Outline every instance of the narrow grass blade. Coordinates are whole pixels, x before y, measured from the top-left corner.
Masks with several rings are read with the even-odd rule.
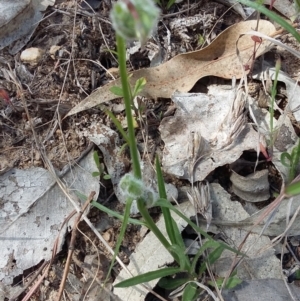
[[[206,238],[213,241],[209,234],[207,234],[204,230],[199,227],[188,218],[185,216],[178,210],[173,206],[166,200],[164,199],[160,199],[156,204],[162,207],[166,207],[172,210],[173,211],[184,220],[197,232],[198,232]],[[215,242],[217,243],[224,247],[226,249],[233,252],[234,253],[245,256],[246,255],[232,248],[226,244],[222,242]]]
[[[118,130],[120,132],[127,144],[129,144],[129,139],[128,135],[127,135],[118,119],[117,119],[111,111],[107,110],[105,112],[111,119],[114,123]]]
[[[220,246],[216,248],[216,249],[209,253],[209,254],[206,260],[201,264],[200,271],[199,273],[202,274],[206,269],[206,263],[208,263],[212,265],[215,262],[219,259],[221,255],[224,250],[224,247],[222,246]]]
[[[177,267],[167,267],[169,268],[158,269],[160,270],[153,271],[140,275],[128,279],[116,284],[115,287],[117,287],[122,288],[131,286],[136,285],[154,280],[160,278],[176,274],[177,273],[181,272],[181,269]]]
[[[124,216],[112,210],[111,210],[104,206],[94,201],[90,204],[102,211],[106,213],[111,216],[115,217],[121,220],[122,221],[124,220]],[[129,223],[137,225],[145,226],[145,223],[139,220],[130,218],[128,220]]]
[[[177,244],[177,239],[178,240],[180,240],[178,233],[179,231],[176,224],[173,219],[168,208],[164,207],[161,207],[161,208],[164,218],[166,230],[168,234],[170,240],[172,244]],[[164,181],[160,164],[158,157],[157,155],[156,158],[156,169],[158,186],[159,194],[160,198],[165,199],[167,199],[167,195],[166,193]],[[181,246],[184,245],[183,240],[182,242],[178,241]],[[176,235],[175,233],[176,230]]]
[[[214,248],[216,249],[221,248],[225,249],[222,247],[220,247],[218,242],[212,240],[208,240],[200,247],[193,259],[192,264],[192,269],[194,270],[196,269],[196,265],[201,255],[204,254],[205,250],[206,250],[209,248]],[[206,266],[205,263],[203,263],[200,268],[199,272],[196,272],[200,275],[206,270]]]
[[[169,251],[177,255],[179,259],[179,263],[181,270],[186,270],[190,271],[190,269],[191,265],[188,257],[185,253],[185,248],[181,248],[180,246],[176,245],[173,244],[169,249]]]
[[[170,291],[175,289],[186,283],[186,282],[190,280],[188,277],[184,277],[184,275],[180,274],[180,277],[174,279],[170,277],[166,278],[162,278],[158,283],[158,286],[165,289],[170,290]],[[182,277],[184,278],[181,278]]]
[[[285,188],[285,193],[290,196],[296,195],[300,194],[300,182],[296,182],[294,183],[293,183],[289,185]]]
[[[119,235],[119,237],[118,237],[114,251],[114,254],[105,280],[104,283],[106,283],[109,278],[117,256],[119,252],[120,247],[123,240],[128,223],[129,218],[130,214],[130,211],[133,200],[128,199],[126,203],[124,215],[124,220],[123,220]]]

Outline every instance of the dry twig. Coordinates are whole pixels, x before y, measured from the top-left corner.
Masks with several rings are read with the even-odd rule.
[[[92,191],[86,201],[81,210],[78,214],[76,221],[73,228],[67,259],[65,266],[63,277],[61,282],[57,299],[57,301],[60,301],[63,293],[67,277],[69,270],[73,252],[74,252],[75,247],[75,243],[77,235],[77,227],[78,223],[79,223],[84,211],[85,211],[92,200],[96,193],[97,192]]]

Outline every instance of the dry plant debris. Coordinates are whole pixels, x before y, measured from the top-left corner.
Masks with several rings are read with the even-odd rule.
[[[245,66],[251,65],[251,60],[253,53],[254,42],[250,36],[244,36],[240,38],[240,35],[256,27],[256,21],[248,21],[233,25],[220,34],[210,45],[201,50],[179,55],[165,63],[157,67],[138,70],[131,73],[130,81],[133,86],[138,78],[145,77],[147,84],[140,94],[143,96],[154,99],[160,98],[170,98],[175,91],[183,92],[187,92],[194,86],[197,81],[206,76],[215,76],[230,79],[233,77],[240,78],[245,74]],[[118,97],[109,90],[113,86],[120,86],[120,80],[115,80],[100,88],[71,110],[66,116],[70,116],[93,107],[100,104],[117,98]],[[258,30],[268,35],[274,32],[275,28],[270,22],[261,20],[259,24]],[[256,51],[256,57],[266,52],[270,46],[270,42],[263,42]],[[237,46],[239,50],[239,56],[237,56]],[[235,44],[239,38],[238,45]]]
[[[190,180],[191,182],[204,180],[208,175],[219,166],[232,163],[239,158],[244,150],[255,149],[259,142],[257,132],[249,125],[245,122],[243,110],[246,102],[246,97],[243,93],[228,85],[212,85],[208,87],[208,93],[176,93],[172,98],[177,108],[177,110],[174,116],[164,118],[161,123],[160,128],[161,136],[165,144],[162,162],[164,171],[181,178]],[[191,152],[193,141],[191,134],[196,132],[201,138],[202,144],[197,152],[196,159]]]
[[[56,6],[48,10],[47,15],[35,33],[15,30],[13,23],[0,23],[0,98],[0,126],[3,134],[0,144],[0,188],[0,195],[2,208],[0,214],[1,236],[4,240],[4,246],[14,251],[5,253],[0,263],[0,291],[6,292],[3,298],[10,295],[10,284],[28,268],[35,266],[43,259],[48,259],[55,233],[72,207],[64,198],[45,169],[39,168],[20,170],[13,167],[27,168],[31,166],[43,166],[41,156],[34,147],[30,126],[9,73],[13,73],[20,80],[35,129],[47,149],[49,158],[59,170],[68,162],[68,151],[72,158],[78,157],[90,140],[99,146],[114,189],[117,185],[120,174],[129,168],[128,159],[124,153],[120,153],[121,142],[117,134],[98,108],[84,112],[83,111],[115,98],[108,89],[112,86],[121,84],[116,80],[104,85],[110,78],[110,67],[116,68],[115,60],[105,49],[114,47],[114,39],[108,19],[109,1],[100,1],[101,14],[95,14],[86,7],[73,9],[75,1],[57,1]],[[210,75],[230,79],[243,77],[251,66],[254,42],[250,35],[239,37],[256,27],[256,20],[238,23],[228,28],[204,49],[174,56],[181,51],[192,50],[200,27],[204,36],[215,24],[219,29],[234,23],[236,18],[218,19],[219,15],[205,14],[197,4],[189,13],[171,17],[163,16],[165,32],[159,29],[148,48],[152,54],[140,50],[137,44],[129,54],[130,64],[136,69],[173,58],[167,62],[152,68],[132,71],[132,83],[140,77],[146,77],[147,84],[142,96],[155,99],[171,97],[176,106],[171,107],[165,100],[155,103],[148,99],[143,117],[159,124],[165,147],[158,141],[158,151],[162,152],[164,169],[170,181],[178,186],[182,185],[181,179],[186,179],[193,183],[204,179],[216,169],[230,163],[235,164],[243,152],[257,149],[260,143],[266,146],[261,138],[268,133],[269,116],[267,111],[257,106],[254,100],[229,86],[210,85],[208,97],[199,93],[187,94],[197,81]],[[246,232],[268,206],[250,216],[217,185],[213,184],[207,186],[211,193],[209,200],[198,208],[185,203],[192,211],[187,215],[193,215],[195,209],[202,213],[208,220],[203,220],[204,226],[217,233],[223,228],[236,246]],[[259,253],[259,249],[271,244],[269,238],[257,235],[264,227],[264,223],[271,223],[264,233],[270,236],[280,235],[286,227],[286,217],[292,218],[299,207],[300,198],[296,197],[291,201],[281,203],[274,218],[265,220],[253,230],[251,238],[260,240],[249,260],[252,270],[246,267],[247,262],[238,270],[242,278],[249,279],[249,272],[259,278],[278,277],[280,266],[271,247],[266,253]],[[94,300],[100,297],[99,290],[88,291],[93,278],[83,263],[91,264],[89,257],[98,257],[91,250],[89,238],[79,238],[82,244],[79,248],[84,260],[73,259],[77,267],[71,271],[65,292],[75,300],[84,297],[85,293],[79,294],[79,290],[89,293],[86,300]],[[285,112],[279,102],[277,108],[281,115],[275,123],[278,133],[271,160],[285,181],[288,171],[279,161],[280,152],[291,149],[296,143],[297,135],[290,120],[292,112]],[[99,181],[89,176],[97,169],[90,154],[80,164],[88,159],[90,164],[84,173],[77,166],[61,178],[88,195],[91,190],[99,191]],[[141,269],[157,269],[157,254],[148,246],[155,246],[148,234],[135,255],[142,258]],[[288,74],[280,72],[279,80],[285,82],[288,101],[297,122],[299,118],[298,88]],[[33,22],[37,25],[42,16],[36,6],[40,1],[21,1],[24,16],[13,16],[14,25],[28,19],[28,13],[34,12]],[[42,49],[42,56],[32,65],[20,61],[19,56],[13,57],[10,53],[17,53],[26,44],[26,48],[35,47]],[[55,264],[48,278],[51,284],[45,294],[51,301],[56,292],[55,282],[60,281],[63,273],[62,267]],[[265,57],[259,68],[252,71],[255,78],[265,82],[267,76],[274,78],[273,64],[267,65]],[[296,13],[288,0],[274,1],[274,8],[291,19]],[[113,246],[118,229],[113,224],[100,226],[106,240]],[[276,28],[268,21],[260,20],[258,31],[269,36]],[[129,230],[123,246],[128,252],[132,251],[137,240]],[[122,120],[122,104],[108,103],[108,107]],[[269,184],[266,169],[261,172],[263,177],[264,200],[268,197]],[[249,103],[256,119],[256,126],[246,119],[246,109]],[[262,42],[256,53],[257,57],[270,50],[270,42]],[[147,181],[151,182],[155,176],[148,162],[144,162]],[[250,191],[246,196],[234,191],[247,201],[258,200],[253,193],[242,184],[241,189]],[[105,260],[101,261],[101,277],[96,278],[98,285],[108,269],[102,267],[102,262],[107,263],[111,258],[106,254]],[[298,235],[300,230],[297,220],[289,229],[288,235]],[[292,59],[287,63],[294,76],[300,70]],[[264,293],[257,282],[253,281],[248,285],[260,291],[257,300]],[[254,292],[249,293],[245,287],[241,287],[244,301],[250,294],[253,301]],[[87,274],[80,279],[75,275],[77,268]],[[224,300],[231,300],[233,292],[224,293]],[[43,1],[44,8],[53,5],[54,1]],[[26,236],[20,247],[20,241],[15,239],[19,235]],[[251,170],[247,179],[261,173]],[[133,255],[130,259],[132,266],[138,261]],[[59,123],[66,114],[73,118],[65,118],[60,128]],[[0,5],[11,5],[11,1],[2,1]],[[104,250],[103,244],[96,244],[100,251]],[[199,139],[196,149],[194,144],[196,135]],[[163,40],[163,45],[155,45],[158,40]],[[133,291],[127,289],[122,298]],[[219,8],[221,4],[211,3],[215,8]],[[161,264],[169,260],[162,256]],[[41,243],[41,239],[48,239],[47,244]],[[216,274],[220,275],[221,268],[216,268]],[[267,286],[272,288],[274,283],[267,282]],[[32,202],[18,202],[21,198]],[[89,95],[100,84],[100,89]],[[169,194],[176,198],[177,191]],[[100,191],[104,199],[109,196]],[[215,38],[213,32],[207,39]],[[238,12],[245,19],[245,12]],[[198,106],[204,107],[199,111],[195,111]],[[229,267],[223,267],[225,275]],[[224,201],[216,207],[218,200]],[[148,266],[143,264],[149,258]],[[233,178],[233,186],[238,186]],[[10,48],[1,49],[8,44]],[[264,1],[271,5],[271,0]],[[272,292],[268,291],[268,299]],[[60,247],[64,240],[62,236]]]
[[[2,255],[0,261],[0,281],[8,285],[13,283],[14,277],[21,275],[23,271],[37,265],[44,260],[48,261],[51,258],[53,245],[55,240],[59,234],[60,226],[64,220],[74,209],[71,203],[61,190],[53,177],[47,170],[40,168],[32,168],[27,170],[13,169],[0,176],[0,197],[1,201],[0,222],[0,237],[2,249]],[[61,175],[61,178],[70,189],[88,195],[92,188],[99,194],[99,178],[92,178],[91,173],[97,169],[91,153],[80,161],[78,166],[74,167]],[[64,236],[66,229],[74,223],[74,218],[66,224],[61,232]],[[65,239],[61,235],[57,250],[60,251]],[[89,186],[85,185],[89,182]]]
[[[6,0],[2,0],[0,4],[0,50],[9,45],[11,54],[15,54],[27,44],[43,16],[43,11],[45,11],[48,6],[53,6],[56,0],[46,0],[42,1],[36,0],[18,0],[12,1]]]

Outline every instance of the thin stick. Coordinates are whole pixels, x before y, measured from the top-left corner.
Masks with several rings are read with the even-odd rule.
[[[86,201],[82,208],[78,214],[77,218],[72,231],[72,234],[69,248],[67,260],[65,266],[64,272],[60,286],[58,294],[57,301],[60,301],[64,290],[66,281],[69,271],[70,265],[75,247],[75,243],[77,235],[77,226],[79,223],[84,211],[85,211],[92,200],[96,193],[95,191],[92,191]]]

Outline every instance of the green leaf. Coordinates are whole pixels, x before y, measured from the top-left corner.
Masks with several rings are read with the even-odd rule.
[[[115,217],[121,220],[122,221],[124,220],[124,216],[114,211],[109,209],[106,207],[102,205],[97,202],[94,201],[90,203],[92,204],[92,205],[102,211],[106,213],[110,216]],[[142,221],[135,219],[129,218],[128,222],[132,224],[144,226],[147,226]]]
[[[117,128],[119,132],[120,132],[127,144],[129,144],[129,138],[125,131],[124,130],[120,122],[114,115],[111,111],[107,110],[105,112],[111,119]]]
[[[152,281],[152,280],[172,275],[181,272],[181,269],[177,267],[166,267],[168,268],[163,268],[158,270],[149,272],[141,275],[139,275],[123,281],[115,285],[115,287],[127,287],[139,284],[146,282]]]
[[[114,94],[121,97],[124,97],[123,89],[122,88],[117,86],[114,86],[110,88],[110,91]]]
[[[102,49],[101,50],[101,51],[110,53],[115,55],[118,56],[118,52],[110,49],[104,48]]]
[[[172,244],[169,249],[170,253],[174,254],[173,257],[177,256],[179,259],[179,263],[181,270],[185,270],[189,271],[191,265],[188,257],[185,253],[185,248],[181,248],[180,246],[173,244]]]
[[[136,81],[135,86],[133,90],[133,98],[138,95],[140,94],[140,93],[144,88],[146,84],[146,80],[143,76],[142,78],[140,78]]]
[[[169,0],[167,5],[167,9],[170,9],[173,4],[174,4],[176,0]]]
[[[157,285],[167,290],[173,290],[179,287],[190,280],[188,277],[182,277],[184,278],[179,277],[174,279],[170,277],[165,277],[160,279]]]
[[[231,289],[235,287],[239,284],[243,282],[243,281],[236,276],[237,272],[235,271],[227,280],[226,284],[224,286],[225,289]],[[223,277],[219,277],[221,278],[217,278],[216,281],[217,287],[220,289],[222,286],[225,278]],[[214,282],[212,281],[208,281],[208,284],[212,286],[214,286]]]
[[[193,259],[192,265],[194,272],[196,267],[197,261],[198,261],[200,256],[204,254],[204,253],[208,248],[212,248],[216,249],[211,252],[213,252],[219,248],[225,248],[222,246],[220,246],[219,242],[212,240],[208,240],[201,246],[197,252],[197,253]],[[198,274],[200,275],[206,270],[206,266],[205,262],[201,264]],[[208,257],[206,261],[209,260],[209,257]]]
[[[100,176],[100,173],[98,172],[92,172],[92,177],[96,177]]]
[[[190,225],[195,231],[200,233],[202,235],[209,240],[222,246],[226,249],[233,252],[234,253],[245,256],[244,254],[232,248],[226,244],[222,242],[217,242],[212,239],[209,234],[207,234],[204,230],[199,227],[183,214],[178,210],[171,204],[166,200],[165,199],[161,199],[156,202],[156,205],[163,207],[165,207],[170,209],[173,211]]]
[[[296,280],[300,280],[300,269],[299,269],[295,271],[293,275],[293,279]]]
[[[107,274],[106,278],[104,282],[105,284],[109,278],[117,256],[122,242],[125,235],[126,229],[128,224],[130,213],[130,211],[133,200],[130,199],[126,200],[126,202],[124,216],[119,235],[117,239],[116,245],[114,251],[113,257],[110,265]]]
[[[199,292],[198,294],[197,285],[193,282],[189,282],[184,289],[182,297],[182,301],[191,301],[195,300],[198,296]]]
[[[296,182],[294,183],[293,183],[289,185],[285,188],[285,193],[290,196],[292,196],[300,194],[300,182]]]
[[[173,232],[175,235],[175,244],[179,246],[183,249],[185,249],[185,245],[183,240],[181,232],[178,227],[178,226],[174,220],[173,217],[171,217],[172,221],[172,226]],[[162,210],[164,209],[162,208],[161,208]]]
[[[161,207],[161,208],[164,218],[166,230],[172,244],[177,244],[184,247],[184,243],[182,239],[181,234],[176,223],[174,221],[170,213],[169,209],[165,207]],[[156,171],[158,186],[159,195],[161,199],[166,199],[167,197],[164,180],[163,177],[159,159],[157,155],[156,158]]]
[[[205,271],[206,267],[205,263],[200,266],[199,272],[195,271],[197,263],[200,257],[208,248],[212,248],[214,249],[219,247],[219,243],[217,241],[213,240],[208,240],[200,247],[193,259],[192,264],[192,271],[200,275]]]
[[[225,289],[231,289],[235,287],[239,284],[243,282],[243,281],[236,276],[233,276],[229,277],[225,285]]]
[[[112,178],[111,177],[109,174],[105,174],[103,177],[104,180],[108,180]]]
[[[280,157],[280,160],[281,162],[284,166],[289,168],[291,166],[292,158],[290,154],[286,152],[283,152]]]
[[[224,252],[224,247],[222,246],[217,247],[214,251],[213,251],[209,253],[207,260],[208,263],[209,261],[209,264],[213,264],[219,259],[222,254],[223,250]]]
[[[165,199],[167,199],[167,196],[164,181],[161,168],[159,159],[157,155],[156,156],[156,172],[157,176],[158,188],[160,198]]]
[[[99,156],[97,151],[94,151],[93,154],[93,158],[98,169],[100,170],[100,161]]]

